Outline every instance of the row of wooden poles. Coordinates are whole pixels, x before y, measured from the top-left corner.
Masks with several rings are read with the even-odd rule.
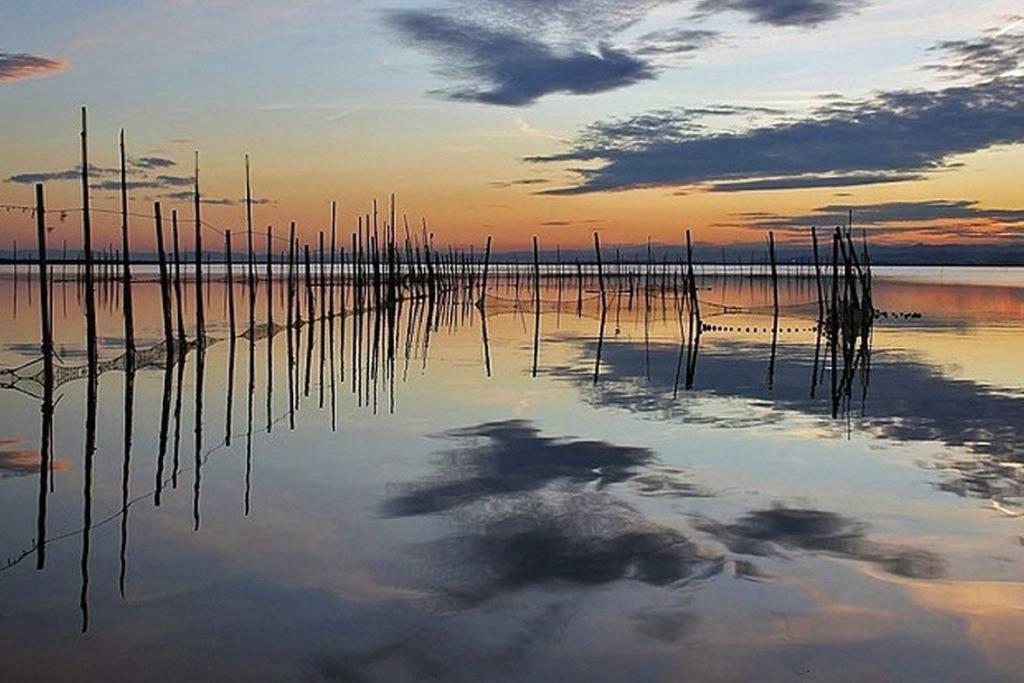
[[[272,228],[266,230],[267,329],[275,328],[271,298],[276,264],[286,282],[288,327],[344,313],[349,299],[355,312],[392,309],[399,300],[414,298],[434,300],[443,293],[486,307],[493,241],[487,237],[482,266],[472,251],[436,250],[424,220],[421,238],[411,236],[408,221],[404,220],[404,241],[398,237],[394,194],[381,231],[376,203],[372,212],[360,217],[346,256],[346,246],[338,244],[336,205],[332,203],[328,250],[324,231],[319,231],[317,274],[314,278],[310,244],[299,244],[294,221],[290,226],[287,252],[275,263]],[[830,290],[825,281],[816,230],[812,228],[813,250],[813,275],[816,281],[819,321],[830,335],[863,336],[872,315],[869,259],[865,247],[859,258],[849,230],[836,229],[832,242]],[[188,284],[183,276],[177,210],[171,212],[171,246],[166,248],[161,204],[155,201],[153,208],[164,339],[168,352],[184,352],[189,345],[183,308],[184,290]],[[88,144],[86,110],[82,107],[81,154],[83,269],[80,281],[85,301],[87,357],[91,366],[97,362],[95,283],[96,277],[90,209]],[[657,265],[648,242],[647,263],[637,275],[647,296],[659,280],[663,292],[670,278],[675,292],[682,293],[692,326],[699,332],[703,327],[690,231],[686,231],[685,256],[670,270],[667,258]],[[125,140],[120,132],[121,244],[119,258],[126,363],[134,363],[136,347]],[[40,184],[35,187],[43,355],[47,374],[52,372],[53,335],[49,285],[44,187]],[[210,275],[204,276],[203,228],[197,152],[195,167],[193,203],[194,218],[193,281],[195,303],[194,345],[205,346],[207,334],[203,292]],[[635,272],[624,268],[618,254],[610,274],[604,259],[598,232],[594,232],[594,264],[574,263],[580,309],[585,285],[584,264],[596,276],[602,311],[607,308],[609,287],[605,279],[628,277],[632,293]],[[250,313],[255,309],[259,267],[255,253],[249,161],[246,157],[246,258],[244,273]],[[232,232],[224,232],[223,258],[226,268],[229,335],[237,337]],[[548,263],[543,276],[537,236],[533,238],[533,271],[535,306],[539,315],[542,278],[569,278],[559,256],[553,273]],[[775,332],[780,313],[775,236],[767,233],[768,276],[771,280]],[[517,265],[506,272],[515,282],[517,299],[521,270]],[[334,306],[340,295],[340,311]],[[301,312],[304,297],[306,312]]]

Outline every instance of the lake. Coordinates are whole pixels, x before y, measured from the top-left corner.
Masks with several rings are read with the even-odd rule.
[[[537,309],[525,269],[519,293],[513,270],[495,273],[484,306],[409,301],[385,315],[348,310],[290,331],[282,282],[269,292],[276,327],[268,328],[265,281],[253,301],[256,334],[246,335],[249,300],[242,283],[233,284],[239,337],[229,342],[227,285],[213,280],[204,291],[209,343],[179,358],[164,355],[160,285],[142,276],[134,286],[135,338],[143,361],[125,373],[120,293],[110,281],[96,286],[100,371],[90,402],[81,286],[57,264],[51,291],[58,374],[49,388],[39,381],[40,291],[27,264],[0,280],[0,611],[0,670],[3,680],[560,681],[1020,680],[1024,661],[1024,270],[972,268],[877,268],[872,282],[877,318],[857,358],[836,359],[818,333],[815,280],[782,277],[778,331],[773,335],[771,290],[763,279],[708,268],[699,274],[702,333],[688,329],[673,282],[643,288],[645,274],[610,284],[603,316],[593,283],[578,291],[575,276],[545,282]],[[190,327],[197,305],[189,288],[183,310]]]

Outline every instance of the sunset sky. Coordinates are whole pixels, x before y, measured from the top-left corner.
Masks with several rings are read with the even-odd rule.
[[[132,211],[150,216],[154,199],[189,218],[193,150],[200,150],[205,219],[221,229],[243,227],[244,153],[251,155],[257,224],[284,233],[293,219],[306,240],[323,228],[337,199],[343,235],[353,230],[355,217],[393,192],[414,226],[425,216],[439,241],[480,245],[489,233],[503,249],[523,248],[537,234],[545,246],[585,246],[597,228],[607,243],[678,242],[685,227],[703,244],[758,243],[768,227],[787,237],[841,221],[848,207],[879,243],[978,243],[1018,240],[1024,232],[1024,21],[1019,0],[390,0],[126,0],[6,2],[0,15],[0,205],[30,205],[35,182],[45,181],[49,208],[76,208],[80,202],[77,182],[79,106],[89,107],[94,207],[116,210],[117,133],[125,128],[131,162]],[[0,248],[34,244],[34,223],[27,213],[0,209]],[[80,244],[80,216],[51,214],[52,241]],[[117,216],[98,213],[98,245],[115,242]],[[152,221],[139,217],[132,224],[138,247],[152,247]]]

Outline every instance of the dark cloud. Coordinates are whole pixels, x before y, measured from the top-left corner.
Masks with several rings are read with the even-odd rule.
[[[943,221],[985,222],[1015,225],[1024,223],[1024,209],[988,209],[978,206],[978,201],[966,200],[928,200],[924,201],[891,202],[870,204],[833,204],[817,207],[807,214],[791,216],[777,215],[749,216],[752,220],[745,224],[757,227],[777,226],[803,227],[844,224],[848,214],[852,209],[857,226],[888,226],[899,223],[900,229],[920,229],[931,223]]]
[[[727,11],[734,11],[747,14],[752,22],[781,26],[814,27],[840,18],[855,13],[867,4],[867,0],[702,0],[697,5],[696,12],[698,16]]]
[[[869,174],[831,175],[817,175],[759,179],[760,180],[721,182],[710,185],[708,189],[713,192],[769,191],[829,187],[843,187],[894,183],[921,180],[926,177],[920,174]]]
[[[547,179],[543,178],[525,178],[508,181],[491,181],[490,186],[497,188],[505,188],[521,186],[529,186],[547,184],[551,182]]]
[[[602,43],[592,51],[576,48],[562,49],[542,42],[525,33],[472,23],[444,14],[418,10],[402,10],[389,13],[388,21],[402,36],[434,54],[441,62],[441,72],[465,84],[438,92],[449,99],[505,106],[525,106],[550,93],[590,94],[616,89],[655,77],[651,64],[624,51]]]
[[[145,189],[152,189],[162,187],[162,184],[152,180],[130,180],[125,183],[128,190]],[[118,191],[122,188],[120,180],[109,180],[105,181],[92,183],[90,186],[93,190],[106,191]]]
[[[73,180],[80,179],[81,175],[81,171],[77,169],[69,169],[62,171],[32,173],[34,172],[13,175],[7,178],[6,182],[22,184],[29,184],[42,183],[61,180]]]
[[[457,3],[459,16],[469,15],[482,24],[510,27],[529,27],[532,33],[543,33],[550,39],[566,41],[589,41],[606,39],[630,27],[642,19],[652,10],[660,6],[677,4],[679,0],[463,0]]]
[[[0,52],[0,83],[25,79],[65,70],[69,66],[66,62],[47,58],[25,53],[16,53]]]
[[[167,186],[184,187],[194,185],[195,181],[194,177],[186,176],[157,175],[154,181],[160,186]]]
[[[172,167],[176,165],[176,162],[170,159],[160,157],[150,156],[131,159],[130,164],[135,167],[141,169],[155,169]]]
[[[866,524],[832,512],[812,509],[774,507],[769,509],[750,512],[734,523],[725,524],[703,519],[696,524],[699,529],[716,537],[732,551],[741,554],[759,556],[781,555],[783,550],[794,550],[819,553],[841,558],[870,563],[889,573],[900,576],[922,579],[940,578],[944,572],[944,563],[938,555],[929,551],[894,545],[868,539]]]
[[[1024,76],[1008,73],[992,79],[929,91],[903,90],[884,92],[865,100],[831,100],[803,118],[783,119],[742,130],[709,130],[700,110],[678,109],[658,110],[628,118],[594,123],[585,129],[565,153],[527,158],[535,162],[604,162],[601,167],[577,169],[580,180],[575,186],[545,190],[543,194],[570,194],[665,186],[681,186],[757,182],[753,189],[763,189],[762,183],[779,186],[781,179],[792,178],[801,187],[836,187],[836,178],[875,177],[890,183],[894,177],[917,175],[953,166],[955,156],[1024,141]],[[820,186],[813,183],[814,176],[822,179]]]
[[[165,174],[151,175],[149,171],[175,165],[173,161],[157,157],[145,157],[140,159],[134,159],[129,162],[126,185],[129,190],[148,189],[158,189],[170,187],[188,187],[194,183],[194,179],[187,176],[178,176]],[[13,175],[7,178],[6,182],[20,184],[30,184],[63,181],[81,181],[81,165],[67,170],[25,173]],[[121,187],[119,168],[100,167],[90,164],[89,168],[91,188],[98,191],[119,191]]]
[[[646,637],[666,643],[675,643],[695,634],[699,625],[699,621],[694,614],[683,610],[649,609],[632,614],[631,619],[637,632]]]
[[[243,198],[237,200],[228,198],[218,198],[201,196],[200,203],[212,205],[229,205],[244,204],[245,199]],[[161,198],[170,199],[176,201],[194,201],[194,192],[189,190],[161,194]],[[253,205],[266,205],[275,203],[275,200],[260,198],[262,199],[252,199]]]
[[[929,65],[928,68],[955,77],[970,75],[992,78],[1007,74],[1018,68],[1024,61],[1024,33],[1004,30],[992,30],[976,40],[963,40],[943,41],[931,49],[946,58],[943,62]],[[1009,21],[1024,22],[1024,17],[1010,17]]]
[[[69,180],[81,180],[81,165],[72,168],[58,171],[42,172],[32,172],[13,175],[5,179],[5,182],[21,184],[30,184]],[[101,177],[113,175],[118,173],[118,169],[100,167],[90,164],[89,169],[90,177]]]

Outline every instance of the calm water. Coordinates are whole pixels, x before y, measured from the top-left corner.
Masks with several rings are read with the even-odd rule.
[[[226,342],[224,286],[209,287],[207,310],[216,344],[169,366],[159,352],[130,379],[115,367],[99,376],[94,454],[88,449],[86,380],[62,374],[55,389],[50,472],[40,473],[43,389],[30,366],[0,381],[0,605],[0,678],[7,681],[51,679],[349,681],[892,680],[1011,681],[1024,670],[1024,272],[949,268],[930,272],[883,270],[875,278],[875,305],[889,313],[874,328],[871,351],[834,419],[828,351],[816,348],[812,281],[783,282],[783,314],[773,354],[768,289],[745,278],[705,277],[700,294],[709,331],[687,346],[672,294],[612,294],[603,328],[592,290],[579,311],[574,283],[545,287],[538,339],[529,296],[503,278],[493,286],[485,321],[472,305],[432,312],[407,303],[393,321],[351,316],[293,339],[290,372],[288,334]],[[0,279],[0,368],[16,368],[38,357],[38,289],[22,280]],[[53,303],[58,354],[68,368],[84,363],[84,322],[75,284],[56,282]],[[138,284],[135,293],[138,346],[158,345],[162,334],[158,285]],[[101,358],[113,359],[122,351],[120,311],[114,287],[99,291]],[[247,298],[237,288],[239,331],[246,330]],[[279,286],[273,293],[275,321],[286,319]],[[260,290],[256,318],[266,319],[265,289]]]

